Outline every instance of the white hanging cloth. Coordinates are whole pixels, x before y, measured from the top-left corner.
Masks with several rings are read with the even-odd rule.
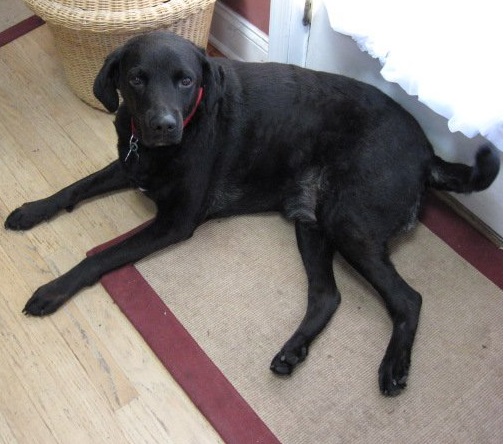
[[[388,81],[398,83],[409,95],[416,95],[421,102],[448,119],[448,127],[453,132],[460,131],[468,137],[473,137],[479,133],[489,140],[502,151],[503,145],[504,89],[503,47],[504,43],[501,7],[501,1],[489,0],[467,1],[437,0],[324,0],[331,26],[335,31],[351,36],[363,51],[380,60],[382,67],[381,74]]]

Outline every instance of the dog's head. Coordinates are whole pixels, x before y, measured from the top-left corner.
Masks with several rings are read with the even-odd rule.
[[[210,68],[204,51],[189,41],[171,33],[158,31],[133,38],[110,54],[105,61],[94,82],[93,91],[98,100],[112,113],[119,108],[119,90],[127,108],[132,117],[139,138],[144,145],[152,147],[171,145],[180,143],[183,134],[184,120],[188,118],[197,106],[200,89],[204,83],[205,71]]]

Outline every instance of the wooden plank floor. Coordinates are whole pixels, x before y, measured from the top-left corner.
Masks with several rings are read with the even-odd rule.
[[[35,289],[68,269],[82,259],[89,249],[133,228],[153,216],[153,206],[139,192],[129,191],[89,202],[66,214],[21,234],[0,229],[0,335],[0,442],[9,443],[210,443],[223,442],[192,404],[99,285],[82,292],[56,314],[42,319],[26,317],[21,312],[25,302]],[[71,93],[65,84],[52,39],[45,25],[0,49],[0,212],[2,220],[23,202],[44,197],[105,165],[115,158],[115,136],[111,116],[84,104]]]

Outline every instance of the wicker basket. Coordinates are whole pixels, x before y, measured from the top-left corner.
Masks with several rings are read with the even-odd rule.
[[[166,29],[185,37],[201,47],[206,47],[208,40],[215,0],[24,0],[29,8],[46,21],[55,39],[68,83],[77,96],[93,107],[104,109],[92,94],[92,86],[96,75],[101,67],[106,56],[114,49],[133,36],[157,29]]]

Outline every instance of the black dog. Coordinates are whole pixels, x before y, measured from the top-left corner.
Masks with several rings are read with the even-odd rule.
[[[369,281],[384,299],[393,321],[393,334],[379,370],[379,386],[384,395],[396,395],[405,387],[410,363],[410,356],[420,312],[421,296],[400,277],[389,259],[387,244],[393,234],[413,225],[426,187],[467,193],[487,188],[497,175],[500,163],[489,146],[479,149],[474,167],[448,163],[433,154],[431,145],[412,116],[376,88],[348,78],[279,64],[252,64],[207,57],[204,52],[186,40],[168,33],[158,32],[134,38],[108,56],[94,83],[94,93],[109,111],[116,111],[119,159],[108,166],[43,200],[27,203],[10,214],[4,226],[16,230],[28,229],[89,197],[129,187],[139,188],[158,205],[154,221],[132,237],[83,261],[68,272],[38,289],[23,309],[26,314],[38,316],[50,314],[82,288],[93,284],[105,273],[169,245],[189,238],[198,226],[209,219],[247,213],[278,211],[295,222],[297,240],[308,278],[308,310],[299,327],[272,361],[271,368],[277,374],[289,374],[307,355],[309,345],[328,322],[341,300],[331,268],[334,254],[338,252]],[[125,101],[119,106],[118,89]]]

